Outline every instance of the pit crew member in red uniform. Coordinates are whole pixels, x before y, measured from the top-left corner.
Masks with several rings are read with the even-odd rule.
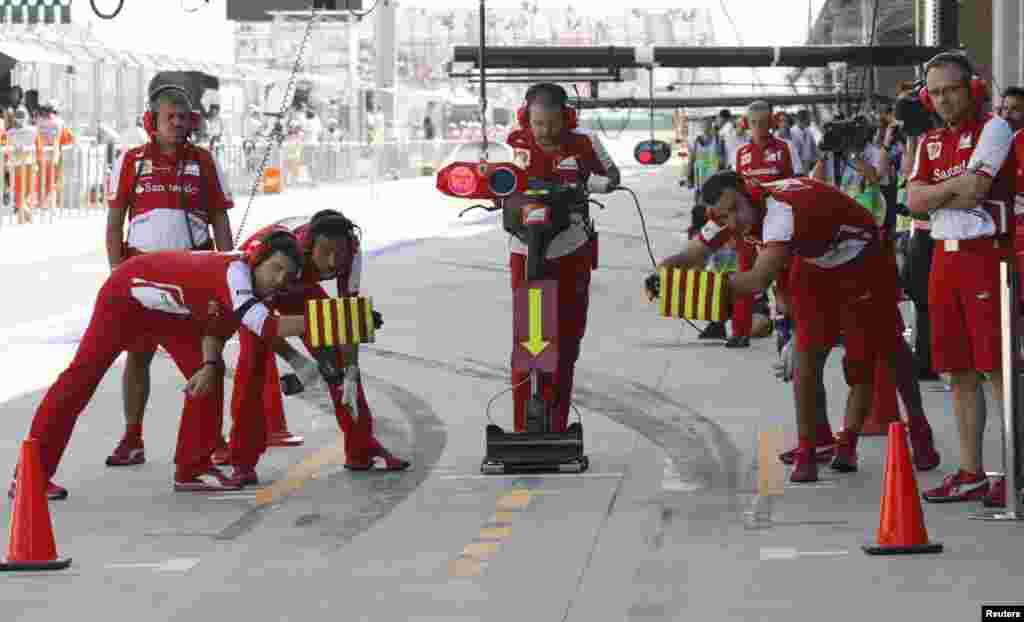
[[[874,363],[880,356],[897,365],[898,320],[896,263],[891,253],[884,252],[878,225],[860,205],[834,188],[805,177],[750,186],[734,171],[715,174],[705,186],[705,198],[712,216],[699,237],[689,242],[682,252],[663,261],[661,267],[700,268],[709,254],[736,234],[762,246],[752,271],[730,274],[729,295],[743,296],[768,286],[791,261],[788,289],[796,325],[797,413],[800,440],[790,479],[795,482],[818,481],[818,468],[814,452],[819,381],[827,355],[842,330],[847,352],[846,379],[851,388],[847,408],[848,428],[838,435],[833,470],[852,472],[857,468],[856,448],[858,435],[871,406]],[[911,416],[909,423],[915,456],[933,453],[930,427],[921,410]]]
[[[269,408],[281,410],[280,384],[274,355],[275,351],[291,362],[302,358],[282,337],[268,342],[243,325],[239,334],[241,350],[235,377],[231,408],[233,423],[230,440],[230,461],[246,485],[259,483],[254,467],[267,446],[266,421],[284,417],[282,412],[268,412]],[[243,252],[256,241],[273,231],[290,231],[299,240],[303,253],[303,264],[299,283],[276,297],[269,306],[283,314],[304,315],[308,300],[328,297],[320,282],[336,279],[339,297],[359,296],[362,262],[356,225],[338,211],[324,210],[314,215],[310,221],[291,230],[279,225],[272,225],[258,232],[241,246]],[[366,399],[358,367],[358,345],[337,347],[336,364],[338,369],[345,369],[349,382],[342,386],[328,385],[339,425],[345,437],[346,467],[351,470],[368,470],[374,467],[374,458],[381,458],[381,470],[396,471],[408,469],[410,463],[393,455],[377,441],[372,432],[372,414]],[[264,407],[253,412],[244,408],[253,398],[245,393],[254,393]],[[351,413],[347,391],[355,391],[359,414]],[[312,353],[308,339],[305,347]]]
[[[514,149],[516,162],[526,170],[528,177],[587,187],[591,192],[604,193],[614,190],[620,183],[619,170],[596,135],[575,127],[575,111],[569,106],[567,92],[557,84],[541,83],[530,87],[526,94],[524,107],[519,110],[520,127],[509,134],[506,142]],[[558,367],[552,378],[543,378],[545,397],[554,404],[552,430],[563,433],[567,426],[574,372],[586,326],[591,270],[597,265],[597,240],[591,220],[574,213],[570,225],[555,236],[547,249],[545,271],[557,277],[559,294]],[[525,429],[526,404],[530,391],[527,373],[513,370],[514,425],[517,432]],[[512,235],[510,264],[512,289],[516,289],[526,278],[527,245]]]
[[[930,214],[931,236],[935,241],[928,300],[932,331],[932,359],[935,371],[950,373],[960,441],[960,468],[939,486],[922,494],[931,503],[982,500],[990,490],[981,455],[985,416],[978,410],[976,396],[982,374],[988,374],[996,398],[1002,399],[1000,293],[1000,262],[1009,255],[1014,226],[1013,187],[1016,164],[1011,156],[1012,130],[1005,120],[981,112],[988,93],[983,81],[977,79],[966,55],[945,53],[935,57],[926,65],[926,85],[921,98],[937,112],[944,124],[921,137],[909,186],[909,209],[916,214]]]
[[[188,381],[175,458],[174,488],[178,491],[211,491],[240,488],[237,475],[228,476],[214,467],[210,459],[221,429],[224,364],[222,354],[225,341],[242,325],[264,340],[304,334],[305,316],[275,316],[262,301],[294,282],[303,258],[297,241],[288,233],[276,233],[263,239],[261,247],[248,254],[169,251],[149,253],[127,260],[116,268],[99,291],[93,315],[71,363],[47,392],[32,421],[29,436],[38,440],[50,498],[66,498],[67,491],[51,482],[76,422],[105,374],[121,352],[159,346],[166,349]],[[241,407],[260,412],[259,392],[253,392]]]
[[[774,124],[771,105],[763,101],[755,101],[748,106],[748,117],[752,140],[738,148],[733,168],[744,177],[763,183],[794,177],[798,159],[792,146],[784,140],[771,135]],[[725,347],[736,348],[749,348],[755,300],[755,295],[738,297],[734,302],[732,321],[733,335]],[[756,261],[757,247],[737,237],[734,241],[737,255],[738,272],[750,271]]]
[[[106,247],[111,270],[124,260],[144,253],[173,250],[210,250],[227,251],[233,247],[228,211],[234,206],[233,198],[221,168],[207,150],[187,141],[193,129],[193,105],[183,87],[164,83],[153,90],[144,124],[150,136],[150,142],[124,152],[115,164],[108,181],[109,208],[106,235]],[[126,426],[125,434],[105,463],[109,466],[125,466],[145,463],[142,424],[150,389],[150,366],[156,349],[138,350],[131,348],[127,351],[123,380],[123,392]],[[127,236],[123,233],[126,218],[128,222]]]

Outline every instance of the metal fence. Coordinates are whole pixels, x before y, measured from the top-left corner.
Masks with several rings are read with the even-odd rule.
[[[264,174],[257,184],[256,175],[267,148],[267,141],[233,141],[213,144],[211,150],[219,163],[237,200],[248,196],[255,183],[258,193],[280,193],[296,187],[314,187],[320,184],[401,179],[433,174],[444,159],[462,142],[448,141],[410,141],[367,144],[336,141],[306,143],[286,141],[280,146],[272,145]],[[82,143],[64,147],[6,146],[2,148],[2,174],[0,178],[0,228],[18,225],[45,224],[68,218],[104,213],[107,206],[106,183],[112,166],[124,145]]]

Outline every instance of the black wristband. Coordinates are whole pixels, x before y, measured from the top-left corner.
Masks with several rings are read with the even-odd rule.
[[[213,366],[216,370],[221,371],[225,371],[225,365],[223,360],[216,360],[212,361],[208,360],[203,362],[203,366]]]

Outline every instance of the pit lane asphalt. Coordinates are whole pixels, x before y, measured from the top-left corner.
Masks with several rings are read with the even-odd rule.
[[[659,317],[640,293],[650,267],[633,201],[619,192],[596,215],[601,236],[601,266],[594,274],[589,322],[573,398],[583,418],[591,471],[579,477],[492,477],[479,475],[487,400],[507,386],[511,317],[506,237],[498,228],[470,237],[422,240],[371,259],[364,282],[386,321],[375,345],[366,348],[362,364],[379,437],[385,445],[415,462],[407,474],[349,473],[342,468],[337,428],[321,386],[284,400],[290,428],[308,439],[304,447],[268,451],[258,471],[265,482],[296,482],[266,504],[251,492],[204,496],[173,493],[170,482],[182,382],[169,359],[157,357],[146,427],[147,465],[119,470],[102,466],[122,429],[119,364],[105,379],[78,425],[57,479],[72,492],[68,501],[50,503],[59,553],[74,558],[72,569],[59,573],[0,574],[0,600],[8,620],[61,620],[83,615],[151,620],[241,619],[264,620],[543,620],[547,621],[750,620],[978,619],[980,604],[1019,600],[1020,526],[967,521],[977,503],[924,507],[929,534],[947,548],[940,557],[868,558],[859,546],[875,539],[886,440],[872,437],[862,442],[861,473],[840,476],[823,469],[821,486],[786,488],[767,529],[747,530],[742,519],[754,488],[757,432],[779,424],[794,438],[790,390],[771,376],[774,338],[740,352],[697,341],[689,326]],[[634,172],[625,179],[641,198],[657,258],[677,249],[688,221],[689,193],[676,186],[677,168]],[[49,286],[88,306],[104,274],[69,270],[64,258],[19,267],[12,280],[29,284],[34,270],[47,273]],[[10,472],[41,390],[14,395],[2,404],[0,472]],[[946,470],[955,468],[955,427],[944,394],[922,384]],[[4,346],[4,366],[69,345],[78,335],[55,328],[35,339]],[[846,394],[835,354],[826,373],[833,424],[838,424]],[[988,469],[999,468],[998,426],[989,421]],[[507,426],[512,404],[508,394],[497,401],[491,416]],[[38,305],[64,312],[66,298],[49,292]],[[314,194],[317,209],[339,204],[327,187]],[[921,489],[939,483],[941,472],[918,474]],[[400,212],[416,206],[383,200],[376,209]],[[98,251],[76,259],[75,266],[103,264]]]

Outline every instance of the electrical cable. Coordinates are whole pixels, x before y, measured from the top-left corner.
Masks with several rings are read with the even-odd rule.
[[[90,0],[90,5],[95,15],[101,19],[108,20],[112,20],[118,16],[124,7],[125,0],[118,0],[117,8],[111,13],[107,14],[102,13],[98,8],[96,4],[96,0]]]
[[[268,163],[275,138],[278,149],[283,142],[285,136],[284,121],[294,87],[302,66],[302,61],[306,46],[311,36],[313,27],[320,17],[319,10],[315,8],[315,0],[310,0],[310,19],[296,54],[295,62],[284,93],[277,126],[270,130],[262,159],[255,173],[248,203],[240,221],[233,246],[237,249],[248,216],[264,173],[265,168]]]
[[[725,4],[724,0],[719,0],[720,6],[734,32],[734,34],[740,47],[743,47],[743,41],[738,29]],[[756,68],[751,68],[751,71],[757,83],[764,89],[764,85]]]
[[[370,9],[361,12],[351,8],[346,8],[347,11],[354,16],[360,19],[369,15],[374,12],[377,8],[381,0],[375,0],[373,5]]]

